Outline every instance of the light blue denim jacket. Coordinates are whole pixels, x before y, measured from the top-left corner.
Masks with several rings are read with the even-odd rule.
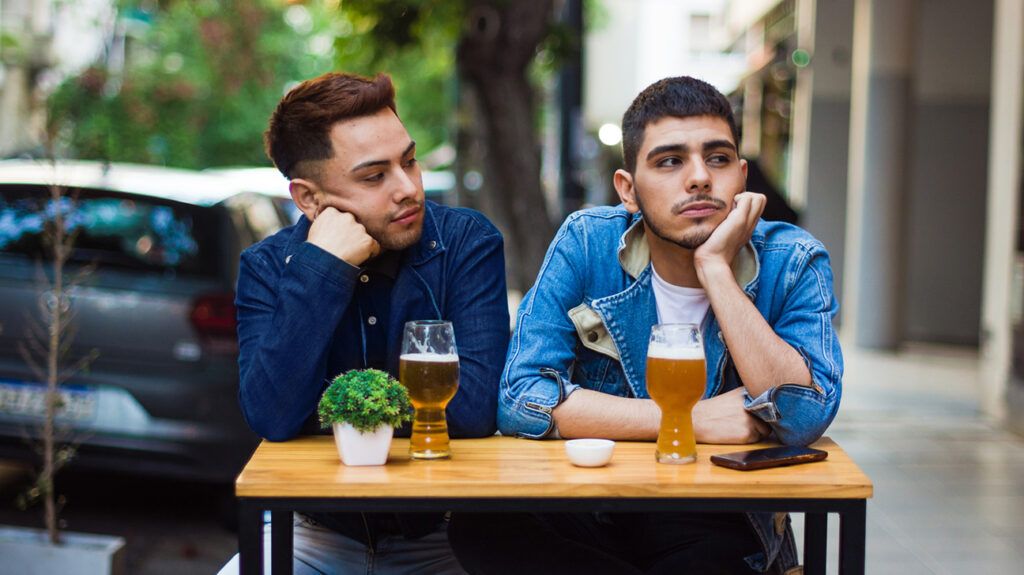
[[[498,424],[502,434],[541,439],[555,432],[552,409],[579,387],[625,397],[647,398],[645,366],[650,327],[657,323],[657,309],[651,281],[650,255],[640,217],[619,206],[594,208],[574,213],[565,221],[549,248],[535,284],[521,304],[500,386]],[[808,233],[789,224],[761,221],[732,266],[737,281],[775,332],[801,354],[811,371],[813,385],[808,387],[782,382],[757,398],[747,397],[746,409],[770,425],[777,440],[785,444],[805,445],[819,438],[831,422],[839,406],[843,365],[839,343],[832,322],[838,307],[832,288],[832,276],[828,255],[822,244]],[[716,396],[742,385],[713,312],[709,312],[702,326],[707,367],[706,397]],[[779,557],[775,567],[788,568],[796,563],[795,550],[785,517],[762,513],[750,516],[764,546],[764,556],[747,558],[752,567],[763,572]]]

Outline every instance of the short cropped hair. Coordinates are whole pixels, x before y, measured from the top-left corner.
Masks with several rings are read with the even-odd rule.
[[[289,179],[302,175],[309,176],[308,162],[330,159],[334,153],[329,134],[332,127],[341,120],[370,115],[386,108],[396,112],[394,87],[388,74],[378,74],[374,79],[345,73],[328,73],[297,85],[284,96],[271,116],[264,138],[266,153],[281,173]]]
[[[622,122],[623,140],[623,157],[626,168],[631,174],[635,173],[637,159],[647,126],[665,117],[683,118],[708,115],[722,118],[727,122],[736,145],[739,145],[738,133],[731,105],[724,95],[708,83],[688,76],[664,78],[649,86],[638,95],[624,114]]]

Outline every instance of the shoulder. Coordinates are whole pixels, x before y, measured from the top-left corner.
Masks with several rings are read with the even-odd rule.
[[[252,262],[262,265],[276,268],[283,264],[286,257],[287,248],[301,224],[300,222],[279,230],[274,234],[246,248],[241,255],[242,262]]]
[[[600,206],[583,209],[572,213],[563,222],[561,232],[574,232],[585,233],[588,238],[594,235],[610,234],[617,240],[639,217],[640,215],[629,213],[621,204],[616,206]]]
[[[773,222],[761,220],[758,224],[750,240],[761,253],[774,252],[779,252],[809,254],[819,252],[828,253],[821,241],[805,230],[795,225],[783,222]]]
[[[486,236],[501,236],[500,231],[481,213],[473,209],[462,207],[451,207],[438,204],[428,200],[425,204],[427,212],[441,235],[448,238],[458,237],[468,233]]]

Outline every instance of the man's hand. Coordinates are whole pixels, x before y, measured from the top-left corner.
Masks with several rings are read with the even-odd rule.
[[[735,196],[733,208],[726,218],[712,233],[706,242],[697,248],[694,253],[694,262],[700,281],[704,285],[702,273],[704,268],[723,265],[728,268],[737,254],[749,240],[765,207],[766,199],[764,195],[751,192],[743,192]]]
[[[360,266],[366,261],[380,252],[380,245],[366,231],[362,224],[358,222],[352,214],[340,211],[332,207],[326,207],[315,217],[308,234],[307,241],[354,266]]]
[[[771,428],[764,422],[744,410],[744,388],[740,387],[721,395],[698,402],[693,410],[693,420],[696,439],[699,443],[722,444],[743,444],[754,443],[771,434]]]

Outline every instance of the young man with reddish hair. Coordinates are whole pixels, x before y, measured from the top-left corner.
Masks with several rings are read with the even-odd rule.
[[[369,78],[331,72],[289,90],[273,113],[265,137],[268,156],[289,180],[292,199],[305,216],[292,226],[247,249],[241,257],[237,294],[241,407],[250,427],[264,438],[281,442],[302,433],[317,433],[316,405],[330,378],[349,369],[379,368],[397,377],[402,328],[410,320],[441,319],[453,322],[461,364],[459,390],[446,411],[452,437],[482,437],[495,433],[497,385],[508,340],[508,317],[502,236],[479,212],[441,206],[425,199],[416,146],[397,115],[391,79],[385,75]],[[406,572],[461,573],[449,549],[443,514],[357,514],[313,513],[295,516],[295,572],[300,573],[389,573]]]

